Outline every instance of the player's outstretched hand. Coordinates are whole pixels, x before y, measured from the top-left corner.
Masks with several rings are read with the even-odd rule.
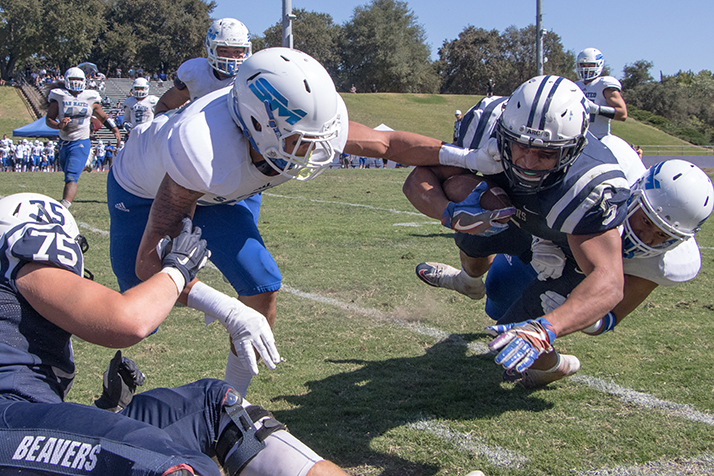
[[[516,324],[510,329],[501,334],[489,343],[489,348],[494,351],[501,349],[494,361],[506,369],[514,369],[519,372],[523,372],[529,368],[539,356],[552,350],[551,344],[555,340],[556,336],[553,326],[545,319],[541,317],[535,320],[530,320]]]
[[[274,336],[266,318],[259,312],[245,305],[236,299],[231,297],[232,304],[225,318],[218,318],[223,324],[231,336],[236,354],[244,365],[248,366],[255,376],[259,373],[255,352],[256,350],[267,367],[273,370],[280,361],[280,356],[276,348]]]
[[[480,236],[490,236],[501,232],[508,228],[508,223],[499,223],[494,220],[507,218],[513,215],[516,211],[515,207],[509,207],[492,210],[483,209],[480,203],[481,197],[488,189],[488,184],[484,181],[477,185],[469,195],[463,201],[456,203],[450,201],[443,213],[441,222],[444,226],[459,232],[474,234]]]
[[[162,239],[157,245],[156,249],[159,257],[162,263],[162,267],[173,267],[180,271],[185,281],[184,286],[193,280],[200,269],[205,266],[210,256],[210,252],[207,248],[206,241],[201,239],[201,229],[198,227],[193,228],[191,220],[185,217],[182,221],[182,231],[176,238],[172,239],[167,236]]]
[[[136,386],[142,386],[145,379],[144,375],[133,360],[122,356],[121,350],[118,350],[110,362],[103,376],[103,391],[101,396],[94,403],[98,408],[116,412],[120,411],[130,403],[136,390]]]

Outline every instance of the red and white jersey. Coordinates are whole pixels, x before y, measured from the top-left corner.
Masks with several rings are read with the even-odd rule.
[[[93,107],[95,103],[101,104],[101,96],[97,91],[91,90],[85,90],[78,94],[76,97],[64,89],[58,88],[52,90],[49,95],[48,100],[58,102],[59,108],[59,113],[57,119],[59,121],[66,117],[70,117],[71,121],[65,128],[59,131],[59,138],[66,141],[72,141],[88,139],[90,135],[91,118],[93,111]]]
[[[154,117],[154,109],[159,100],[158,96],[149,95],[142,99],[138,99],[133,96],[128,97],[123,103],[124,109],[124,122],[128,122],[135,126],[147,122],[151,122]]]
[[[575,82],[588,99],[597,105],[604,106],[608,105],[604,95],[605,89],[612,88],[621,91],[622,89],[621,83],[615,78],[610,76],[601,76],[587,84],[582,80]],[[589,129],[596,137],[601,138],[610,133],[610,119],[600,115],[595,115],[594,120],[592,115]]]
[[[123,189],[141,198],[154,199],[165,173],[181,186],[205,194],[199,199],[198,205],[232,204],[290,180],[283,175],[269,176],[263,174],[254,165],[249,152],[251,146],[233,120],[229,112],[230,86],[191,102],[186,106],[157,116],[151,123],[144,123],[133,129],[125,146],[118,153],[112,168],[116,180]],[[340,116],[342,126],[339,136],[330,142],[339,155],[344,149],[348,133],[348,117],[346,107],[342,101]]]
[[[235,77],[229,77],[221,80],[217,78],[212,67],[206,58],[194,58],[182,63],[177,72],[177,78],[186,85],[190,93],[191,100],[194,100],[214,91],[233,85]]]

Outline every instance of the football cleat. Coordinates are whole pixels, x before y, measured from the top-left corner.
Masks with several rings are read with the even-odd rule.
[[[484,297],[486,293],[485,285],[481,277],[475,278],[469,276],[463,271],[442,263],[425,262],[418,264],[415,271],[417,275],[422,281],[431,286],[444,288],[454,290],[474,300],[478,300]]]
[[[520,379],[516,378],[513,374],[507,379],[505,373],[503,379],[507,382],[513,382],[525,388],[540,388],[563,378],[574,374],[579,370],[581,365],[579,359],[572,355],[560,354],[560,362],[556,369],[547,371],[532,369],[532,368],[520,373]]]

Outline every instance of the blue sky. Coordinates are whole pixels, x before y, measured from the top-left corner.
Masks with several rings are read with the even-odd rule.
[[[623,67],[643,58],[655,64],[650,73],[657,79],[660,71],[670,76],[680,70],[714,70],[714,1],[710,0],[598,0],[587,2],[576,2],[572,0],[542,0],[544,28],[559,34],[565,49],[576,53],[587,47],[595,47],[602,51],[613,76],[621,79]],[[536,0],[407,0],[410,9],[414,12],[427,34],[427,41],[432,47],[432,58],[437,59],[437,50],[445,40],[454,40],[467,25],[502,31],[511,25],[521,28],[536,22]],[[243,21],[252,33],[260,35],[266,29],[281,20],[282,0],[261,0],[249,3],[237,0],[214,0],[218,5],[211,15],[215,18],[233,17]],[[355,7],[367,4],[371,0],[292,0],[292,7],[330,14],[338,25],[351,19]]]

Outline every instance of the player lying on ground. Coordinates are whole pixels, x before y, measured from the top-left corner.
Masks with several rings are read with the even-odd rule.
[[[199,230],[186,218],[177,238],[158,241],[157,252],[163,266],[159,273],[122,295],[83,277],[83,253],[88,248],[71,214],[60,203],[40,194],[15,194],[0,200],[0,361],[0,431],[5,449],[0,456],[0,474],[60,474],[180,476],[219,476],[220,471],[211,458],[216,457],[229,476],[283,474],[293,476],[346,475],[337,466],[324,460],[291,435],[261,407],[251,406],[225,381],[206,379],[175,388],[158,388],[135,396],[126,408],[117,413],[64,401],[75,374],[71,342],[72,335],[105,347],[126,347],[141,341],[166,318],[181,291],[207,261],[209,253]]]
[[[613,309],[591,325],[576,329],[591,335],[598,335],[610,331],[641,304],[659,286],[671,286],[694,279],[701,268],[701,258],[695,235],[712,212],[714,205],[714,189],[708,176],[700,169],[689,162],[681,160],[669,160],[655,165],[645,172],[633,186],[622,236],[624,280],[624,297]],[[497,255],[486,279],[487,300],[486,311],[498,324],[487,329],[495,336],[514,327],[523,326],[526,319],[537,319],[559,307],[582,278],[576,265],[557,247],[551,243],[535,240],[532,260],[529,265],[517,256]],[[506,378],[527,387],[539,387],[573,374],[579,369],[580,363],[576,356],[559,354],[555,350],[538,358],[538,371],[535,365],[522,373],[506,372]]]
[[[189,216],[202,230],[212,252],[212,261],[240,296],[233,299],[199,282],[189,283],[179,301],[206,314],[207,322],[218,319],[231,335],[233,351],[229,352],[226,380],[244,395],[253,375],[259,372],[253,350],[254,346],[270,369],[280,361],[271,330],[276,314],[276,297],[282,278],[276,263],[265,246],[257,226],[257,211],[245,202],[247,198],[291,180],[305,181],[319,176],[342,152],[369,157],[379,157],[413,165],[435,165],[454,156],[480,161],[475,153],[445,144],[438,140],[406,132],[380,132],[349,120],[347,109],[327,71],[313,58],[301,52],[284,48],[267,48],[252,55],[241,63],[233,86],[209,93],[181,109],[157,116],[153,122],[136,127],[112,168],[107,183],[108,204],[111,220],[111,261],[121,289],[128,289],[158,272],[161,266],[152,243],[166,235],[177,236],[183,216]],[[491,157],[484,157],[478,168],[487,172],[501,168]]]

